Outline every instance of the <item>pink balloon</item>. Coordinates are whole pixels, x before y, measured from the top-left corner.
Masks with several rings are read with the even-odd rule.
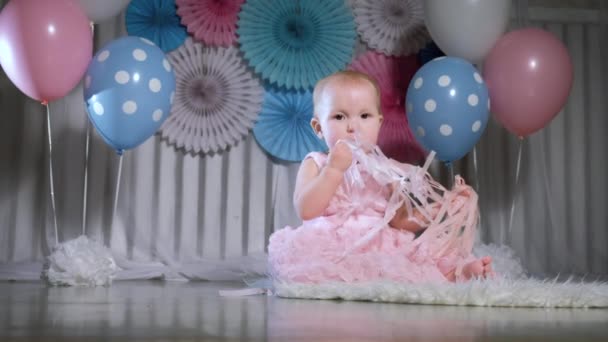
[[[0,63],[11,81],[23,92],[31,98],[44,102],[49,102],[64,96],[76,86],[85,72],[92,55],[92,36],[89,20],[77,3],[70,0],[10,0],[0,14]]]
[[[509,32],[499,39],[486,58],[484,65],[484,78],[488,85],[491,103],[491,110],[495,118],[509,131],[521,137],[527,136],[543,128],[556,116],[566,103],[573,81],[573,68],[570,56],[564,44],[550,33],[536,28],[527,28]]]

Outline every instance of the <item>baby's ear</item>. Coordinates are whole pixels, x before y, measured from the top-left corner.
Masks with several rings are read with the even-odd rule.
[[[315,115],[311,120],[311,122],[310,123],[313,130],[317,136],[322,137],[321,126],[319,121],[317,117]]]

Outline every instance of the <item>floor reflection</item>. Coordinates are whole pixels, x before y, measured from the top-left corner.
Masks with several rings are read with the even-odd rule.
[[[261,296],[227,298],[218,296],[218,290],[234,288],[239,284],[228,283],[140,281],[135,282],[117,281],[110,287],[83,288],[65,287],[48,287],[41,283],[0,283],[0,337],[33,338],[39,339],[45,337],[119,339],[186,339],[264,341],[330,340],[369,341],[401,340],[430,341],[443,341],[447,340],[470,341],[517,339],[576,339],[584,336],[586,341],[608,339],[608,310],[496,308],[414,305],[342,301],[300,300]]]

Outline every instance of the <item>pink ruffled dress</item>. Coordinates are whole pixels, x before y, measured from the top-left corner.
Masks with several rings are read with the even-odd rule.
[[[434,239],[415,238],[415,234],[408,231],[395,229],[388,226],[385,214],[391,194],[389,188],[380,184],[363,168],[355,164],[366,187],[354,187],[344,180],[322,216],[306,221],[297,228],[287,226],[271,235],[268,250],[271,276],[277,281],[303,283],[345,282],[349,283],[384,280],[409,283],[432,282],[444,282],[448,280],[442,271],[458,268],[474,258],[468,253],[459,253],[454,249],[445,249],[438,254],[433,252],[437,248],[429,248]],[[327,154],[313,152],[306,157],[312,158],[321,170],[327,161]],[[363,245],[359,242],[368,239]]]

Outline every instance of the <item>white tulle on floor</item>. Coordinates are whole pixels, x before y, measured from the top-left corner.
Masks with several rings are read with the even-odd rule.
[[[474,254],[478,256],[491,255],[498,276],[494,279],[474,280],[462,283],[408,284],[391,282],[303,284],[274,282],[267,275],[267,257],[262,253],[254,255],[217,260],[207,259],[193,260],[185,263],[135,262],[120,256],[112,257],[107,249],[96,242],[82,236],[57,246],[45,265],[41,263],[23,263],[0,266],[0,280],[30,280],[45,279],[52,285],[88,286],[109,285],[114,281],[141,279],[156,279],[180,281],[234,281],[243,282],[244,290],[224,291],[221,295],[252,295],[267,293],[287,298],[334,299],[419,304],[461,305],[512,307],[560,307],[579,308],[608,307],[608,283],[593,279],[553,278],[544,279],[528,275],[512,249],[506,246],[478,244],[474,248]]]

